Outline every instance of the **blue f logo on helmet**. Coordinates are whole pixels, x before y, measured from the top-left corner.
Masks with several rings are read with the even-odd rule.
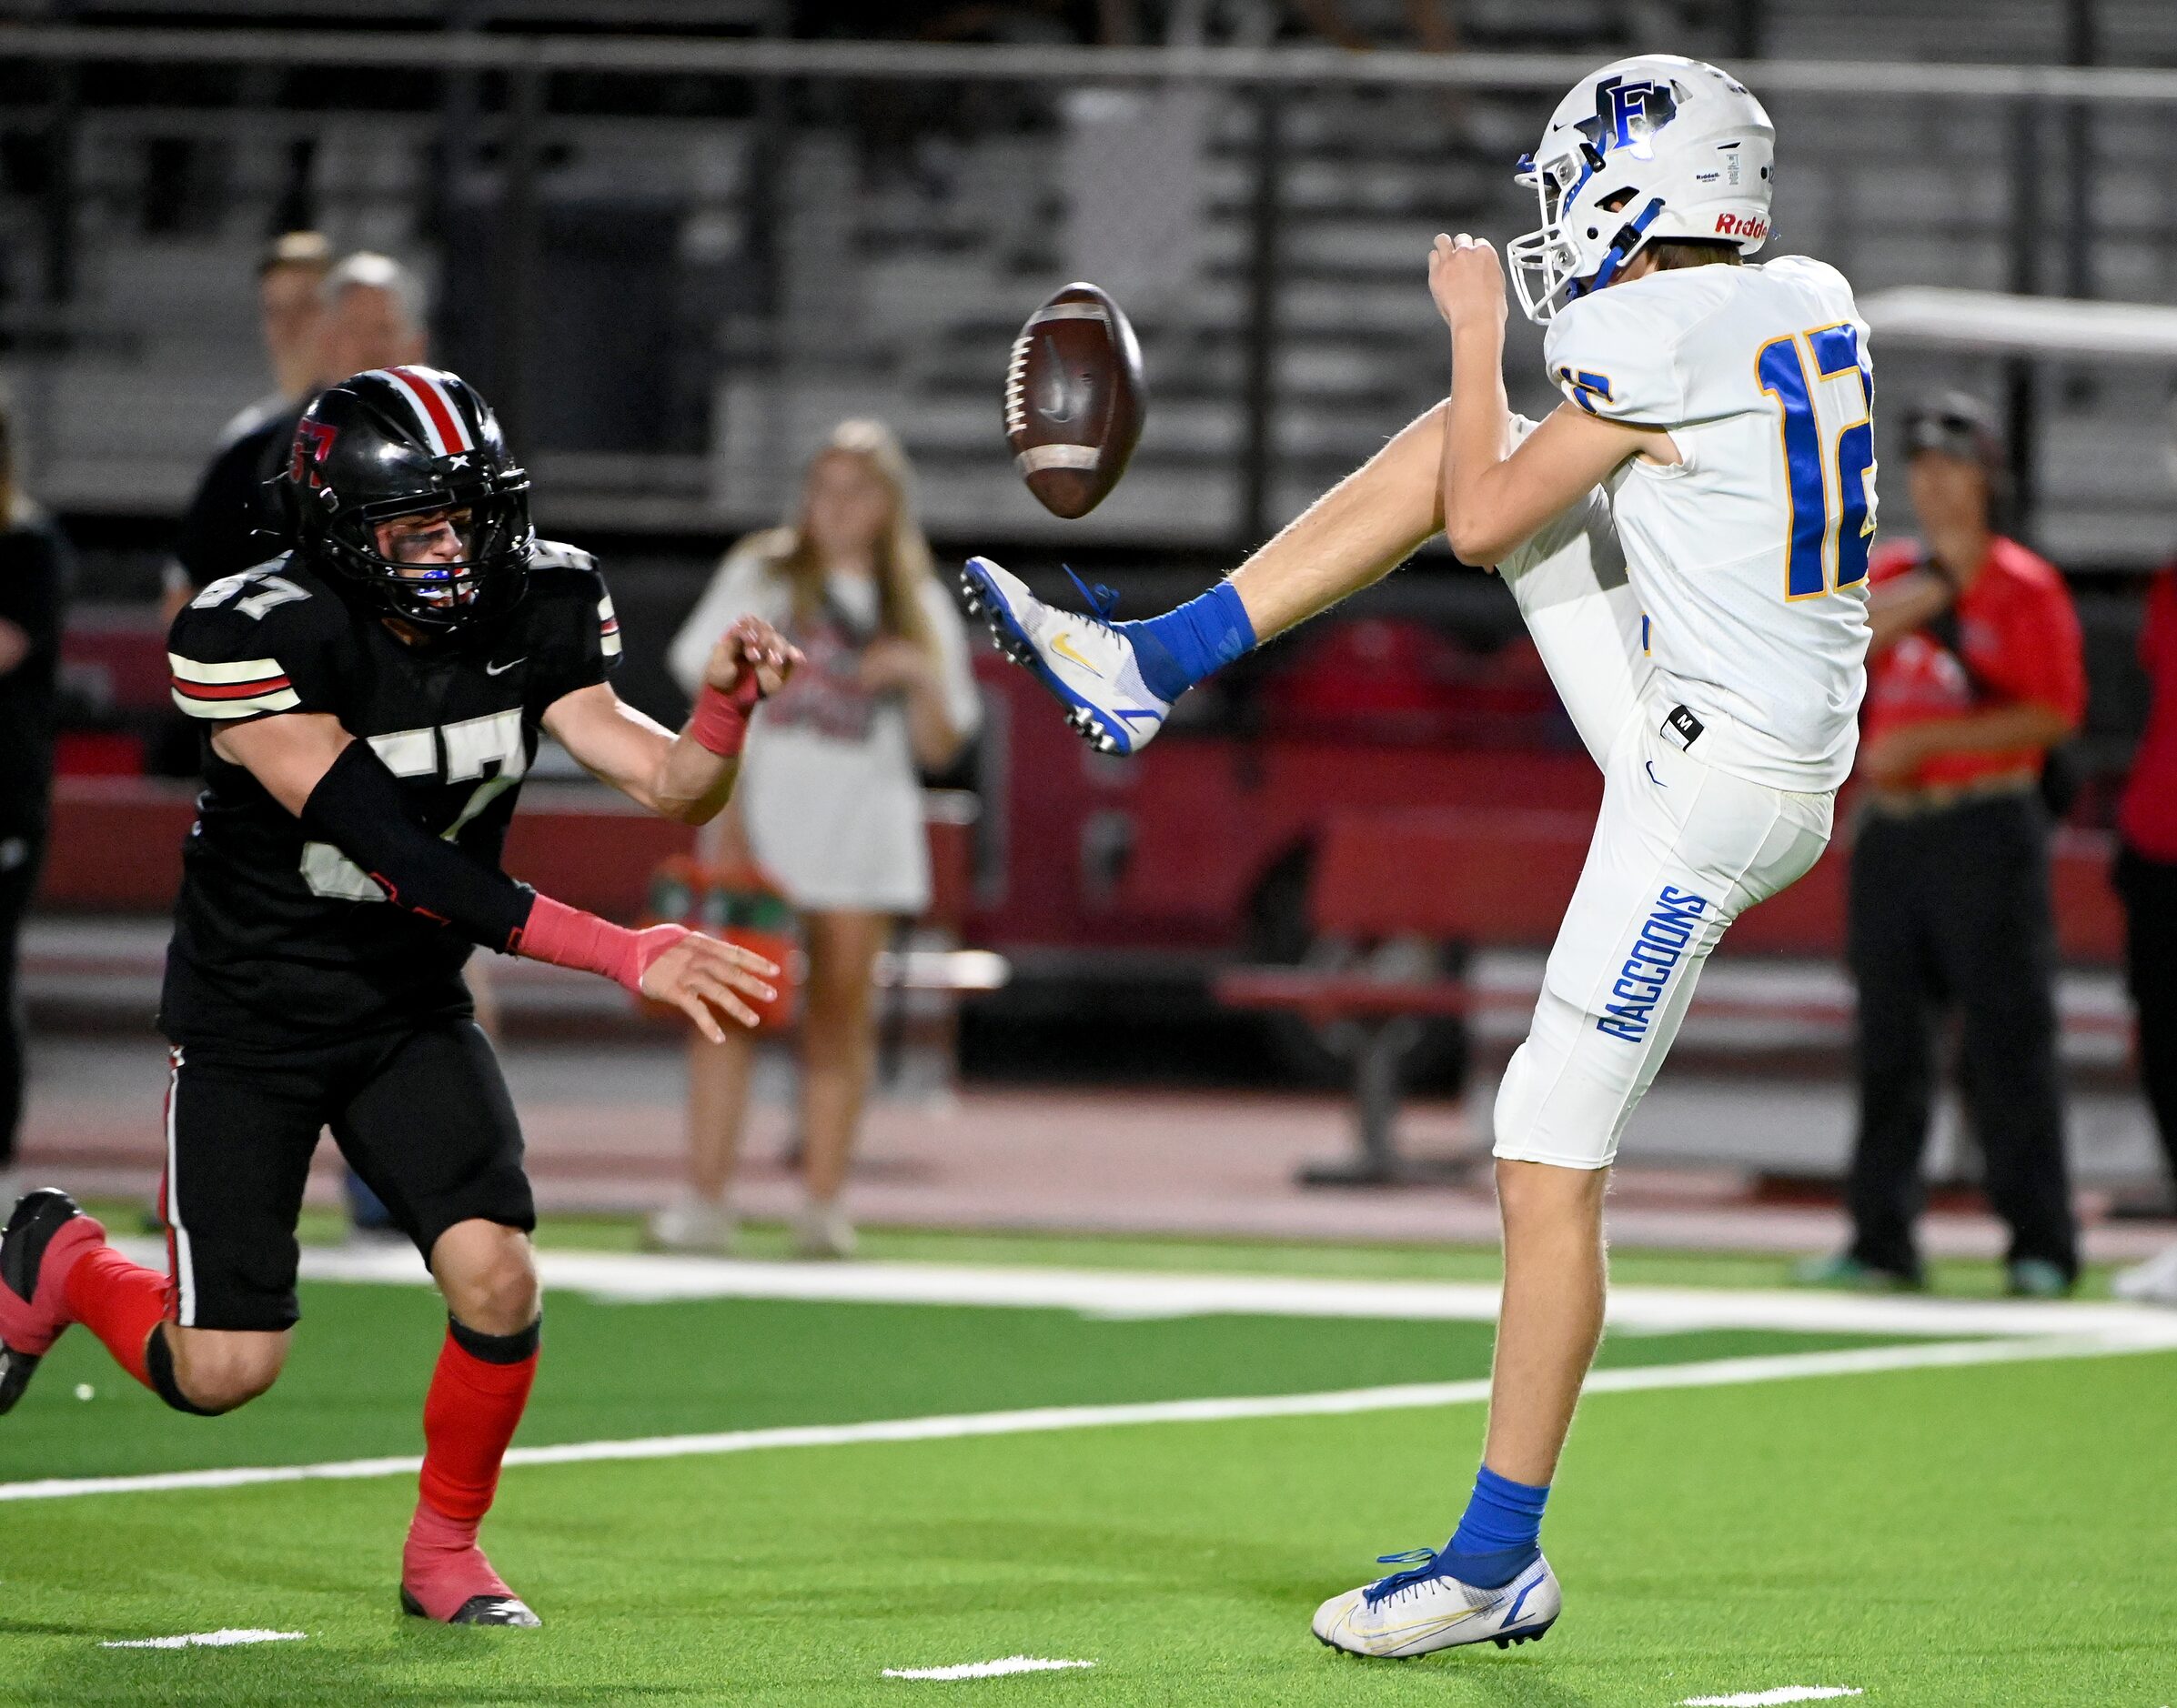
[[[1615,149],[1628,148],[1643,159],[1653,159],[1652,134],[1676,116],[1676,104],[1668,84],[1627,81],[1619,77],[1606,77],[1597,86],[1597,112],[1593,121],[1581,120],[1578,126],[1606,155]]]
[[[1757,252],[1769,236],[1774,130],[1760,103],[1739,83],[1714,66],[1677,55],[1650,55],[1618,61],[1586,77],[1560,101],[1534,152],[1520,162],[1516,181],[1537,191],[1542,223],[1538,229],[1511,241],[1506,253],[1516,291],[1529,319],[1547,323],[1569,302],[1607,286],[1651,240],[1672,239],[1732,243],[1743,255]]]

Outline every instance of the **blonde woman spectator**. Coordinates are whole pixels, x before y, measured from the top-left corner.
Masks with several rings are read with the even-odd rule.
[[[931,883],[918,773],[949,764],[978,725],[979,708],[963,618],[938,578],[909,497],[910,470],[895,437],[879,422],[841,424],[809,465],[795,520],[743,541],[727,556],[672,645],[669,667],[685,688],[699,681],[711,638],[744,614],[772,620],[808,657],[786,691],[762,706],[752,726],[734,807],[721,816],[705,857],[730,865],[750,859],[801,912],[809,961],[801,1030],[801,1150],[808,1199],[795,1232],[803,1255],[849,1256],[854,1231],[838,1202],[873,1064],[872,974],[892,919],[925,909]],[[690,1187],[680,1199],[650,1219],[651,1241],[670,1250],[730,1250],[736,1230],[729,1196],[755,1054],[754,1040],[734,1036],[720,1046],[699,1040],[690,1054]]]

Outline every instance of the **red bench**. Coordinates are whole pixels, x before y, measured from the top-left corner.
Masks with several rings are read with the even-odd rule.
[[[1321,935],[1359,943],[1413,937],[1468,947],[1542,949],[1553,939],[1579,873],[1593,827],[1591,816],[1563,811],[1507,809],[1500,811],[1416,809],[1337,816],[1328,822],[1315,849],[1309,899],[1312,924]],[[1313,1184],[1383,1184],[1464,1174],[1480,1157],[1426,1163],[1400,1156],[1396,1140],[1400,1066],[1416,1020],[1532,1008],[1529,992],[1477,990],[1460,978],[1402,980],[1288,967],[1248,966],[1229,970],[1215,981],[1217,998],[1232,1008],[1297,1013],[1316,1025],[1352,1021],[1361,1035],[1354,1058],[1356,1152],[1351,1162],[1306,1170],[1303,1180]],[[1733,923],[1718,960],[1760,956],[1835,960],[1842,952],[1848,853],[1835,845],[1805,878]],[[2112,850],[2106,837],[2064,830],[2058,835],[2053,874],[2060,948],[2067,962],[2106,965],[2121,958],[2124,916],[2107,878]],[[1701,1017],[1850,1023],[1849,1005],[1696,994],[1688,1013]],[[2098,1030],[2122,1024],[2099,1016],[2066,1016],[2067,1030]]]

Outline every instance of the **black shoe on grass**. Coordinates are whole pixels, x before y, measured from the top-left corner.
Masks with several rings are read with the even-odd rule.
[[[542,1622],[529,1606],[517,1596],[480,1594],[468,1599],[445,1623],[451,1625],[502,1626],[528,1628],[539,1628]],[[405,1585],[400,1593],[402,1612],[412,1616],[428,1619],[432,1617]]]
[[[55,1188],[34,1190],[18,1200],[0,1236],[0,1415],[11,1410],[25,1392],[39,1362],[61,1327],[46,1321],[52,1311],[39,1311],[37,1298],[43,1261],[55,1236],[83,1214],[71,1196]]]

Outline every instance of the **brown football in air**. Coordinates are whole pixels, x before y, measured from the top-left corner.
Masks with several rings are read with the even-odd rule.
[[[1004,429],[1018,468],[1033,496],[1053,514],[1070,519],[1085,516],[1117,485],[1141,433],[1146,401],[1139,347],[1128,320],[1112,296],[1094,284],[1075,282],[1057,292],[1032,313],[1012,347],[1004,395]]]

